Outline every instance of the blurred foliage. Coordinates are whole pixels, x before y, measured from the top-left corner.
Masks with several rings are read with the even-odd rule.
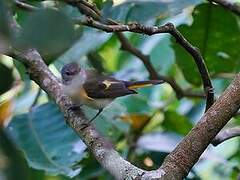
[[[46,60],[54,58],[58,56],[62,53],[68,48],[69,48],[72,43],[74,39],[74,33],[73,24],[69,18],[66,15],[55,10],[48,9],[46,10],[41,10],[34,12],[27,17],[22,27],[22,30],[17,40],[17,46],[22,48],[35,47],[43,56]],[[48,64],[52,62],[47,62]]]
[[[17,61],[1,56],[0,61],[0,122],[3,127],[0,131],[0,179],[41,179],[68,180],[71,176],[73,180],[104,179],[114,179],[98,163],[92,155],[87,151],[86,147],[76,134],[65,123],[63,116],[57,107],[45,93],[41,93],[37,100],[37,106],[31,107],[38,89],[36,84],[31,81],[24,66]],[[23,1],[42,9],[34,12],[28,12],[14,6],[13,1],[6,1],[0,0],[0,52],[5,52],[9,42],[22,49],[34,46],[39,51],[54,74],[59,75],[59,71],[64,64],[75,61],[85,68],[94,68],[103,73],[111,75],[124,80],[140,80],[147,79],[149,75],[141,61],[129,53],[120,50],[120,43],[115,35],[87,27],[74,24],[71,18],[83,16],[77,9],[58,1],[49,1],[27,0]],[[94,126],[106,137],[110,139],[123,157],[128,158],[134,164],[140,167],[151,170],[160,166],[166,156],[189,131],[200,118],[203,113],[204,99],[190,98],[177,99],[174,90],[165,82],[161,86],[148,87],[140,90],[138,95],[124,97],[116,99],[94,122]],[[144,0],[93,0],[105,16],[121,22],[138,22],[149,25],[160,25],[166,22],[173,22],[188,40],[195,46],[199,48],[203,55],[210,72],[217,96],[226,88],[234,74],[240,70],[240,58],[239,53],[240,35],[239,18],[222,8],[199,0],[156,0],[152,1]],[[142,34],[124,33],[132,44],[150,57],[151,61],[158,73],[174,78],[183,89],[189,89],[201,92],[201,83],[197,68],[192,58],[167,34],[161,34],[148,37]],[[214,148],[210,146],[190,173],[187,179],[237,179],[240,173],[240,165],[239,138],[234,138]],[[21,29],[17,34],[13,34],[8,22],[9,18],[8,10],[12,10],[13,14]],[[83,107],[86,116],[90,118],[97,112],[87,107]],[[239,124],[240,117],[235,117],[226,127],[232,127]],[[18,81],[22,80],[21,88],[12,88]],[[7,122],[11,116],[11,122]]]
[[[56,105],[52,103],[48,103],[32,109],[28,114],[22,114],[14,117],[7,129],[8,133],[12,138],[16,144],[23,149],[25,155],[28,162],[31,167],[44,170],[50,174],[64,174],[68,176],[72,177],[79,173],[81,167],[76,165],[84,156],[84,151],[86,147],[84,144],[73,131],[69,128],[67,126],[62,115]]]
[[[239,52],[237,48],[232,48],[232,44],[240,44],[240,32],[239,25],[235,16],[224,9],[218,6],[213,6],[209,4],[204,4],[199,6],[194,10],[193,15],[194,21],[191,26],[183,25],[179,26],[179,30],[184,33],[183,34],[191,43],[199,48],[205,60],[209,70],[210,74],[213,75],[220,73],[238,72],[240,67],[240,56]],[[174,47],[176,51],[176,60],[184,75],[187,80],[191,83],[196,85],[200,85],[201,83],[200,77],[197,68],[189,54],[183,52],[182,48],[175,44]],[[232,28],[225,28],[230,27]]]

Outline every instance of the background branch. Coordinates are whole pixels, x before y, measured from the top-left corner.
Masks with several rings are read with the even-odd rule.
[[[51,73],[39,54],[36,50],[30,49],[24,52],[15,51],[11,53],[17,59],[24,63],[32,79],[53,98],[64,113],[67,122],[79,135],[103,167],[109,171],[115,178],[119,179],[134,178],[151,179],[155,178],[160,179],[181,179],[187,175],[190,170],[213,139],[223,127],[238,110],[240,106],[240,74],[237,74],[234,80],[219,99],[211,106],[213,102],[213,94],[211,82],[207,70],[201,68],[205,68],[205,64],[199,51],[188,42],[173,25],[169,23],[163,26],[157,27],[149,27],[138,24],[122,25],[106,25],[98,22],[106,28],[112,28],[112,32],[120,31],[124,30],[139,33],[144,33],[149,35],[159,33],[170,33],[184,49],[192,55],[199,68],[203,82],[205,91],[207,95],[207,108],[210,107],[208,111],[204,115],[199,122],[179,144],[172,153],[168,155],[163,164],[158,170],[148,172],[138,168],[121,158],[113,148],[111,143],[102,137],[91,125],[87,126],[88,122],[82,111],[74,112],[68,110],[71,103],[68,97],[63,94],[61,85],[56,77]],[[94,10],[90,8],[89,12],[99,16]],[[71,0],[71,4],[75,2]],[[85,22],[89,24],[89,20]],[[76,1],[79,3],[82,1]]]
[[[31,11],[38,10],[38,8],[29,4],[22,2],[18,0],[15,0],[14,2],[18,8],[19,6],[19,8],[27,11]]]
[[[220,131],[214,139],[213,138],[212,145],[216,146],[227,140],[235,137],[240,136],[240,127],[236,127],[228,129],[227,129]]]
[[[233,81],[224,92],[209,109],[195,126],[188,134],[178,145],[165,159],[163,164],[161,167],[167,174],[171,174],[167,177],[170,179],[181,179],[186,176],[195,163],[196,163],[201,155],[217,134],[222,129],[235,113],[239,110],[240,106],[240,73],[238,73]]]
[[[154,68],[150,60],[150,58],[149,56],[144,54],[138,49],[131,45],[127,38],[123,35],[123,33],[118,32],[116,34],[118,38],[121,43],[121,49],[127,51],[132,54],[139,58],[143,63],[148,71],[150,76],[150,79],[159,79],[163,80],[171,85],[171,86],[174,90],[178,99],[180,99],[183,97],[196,97],[203,98],[206,96],[202,93],[195,93],[187,90],[183,90],[176,82],[175,80],[169,77],[161,75],[160,76]]]
[[[86,15],[91,17],[88,17],[84,20],[80,20],[79,23],[85,25],[89,26],[106,31],[107,32],[120,32],[127,31],[144,34],[148,35],[152,35],[162,33],[168,33],[172,35],[176,40],[193,58],[197,66],[202,80],[203,86],[206,96],[206,105],[205,112],[213,104],[214,100],[214,90],[211,82],[210,77],[203,58],[198,48],[195,47],[185,39],[181,33],[176,29],[172,23],[168,23],[162,26],[155,26],[151,27],[149,26],[145,26],[141,24],[135,23],[127,24],[129,25],[120,24],[110,19],[103,19],[99,14],[96,18],[96,14],[94,11],[90,13],[86,13],[82,10],[81,12]],[[82,6],[81,2],[77,3],[73,3],[74,0],[65,0],[65,2],[77,7],[81,6],[81,9],[84,9],[84,6]],[[142,56],[143,55],[141,52],[141,58],[144,58],[143,62],[148,63],[146,67],[147,67],[150,72],[153,73],[153,68],[150,69],[151,65],[150,67],[149,62],[146,61],[146,56]],[[131,52],[133,50],[136,56],[136,49],[131,48]],[[107,24],[100,22],[101,20],[107,23]],[[139,52],[137,52],[138,57],[139,56]],[[152,74],[157,77],[155,72],[155,74]]]
[[[210,2],[215,3],[221,6],[227,10],[229,10],[236,14],[236,15],[240,16],[240,5],[236,3],[231,2],[228,0],[207,0]]]
[[[60,108],[63,113],[67,123],[72,127],[81,138],[91,151],[95,157],[103,167],[109,171],[116,179],[123,179],[132,178],[137,176],[141,176],[145,171],[138,168],[126,161],[113,149],[113,145],[107,140],[100,135],[93,126],[89,124],[82,111],[80,110],[76,112],[69,110],[71,103],[70,99],[64,95],[62,90],[62,86],[57,78],[51,73],[46,65],[37,51],[33,49],[29,49],[28,51],[22,52],[15,51],[11,53],[13,57],[19,60],[25,65],[30,76],[48,95],[50,95]]]
[[[85,126],[88,122],[82,112],[73,112],[68,110],[71,103],[69,99],[63,94],[61,86],[58,80],[49,70],[42,60],[40,55],[36,51],[31,49],[23,53],[15,52],[15,57],[21,60],[25,65],[33,80],[54,99],[64,113],[67,123],[80,135],[82,139],[103,167],[109,171],[116,179],[123,179],[131,177],[141,177],[142,179],[146,179],[154,177],[165,179],[181,179],[186,176],[192,167],[197,161],[206,148],[217,134],[236,112],[240,106],[240,72],[232,83],[223,94],[205,114],[200,121],[179,144],[176,148],[165,160],[162,166],[156,171],[150,171],[148,172],[140,169],[134,166],[119,156],[110,143],[99,134],[91,125]]]

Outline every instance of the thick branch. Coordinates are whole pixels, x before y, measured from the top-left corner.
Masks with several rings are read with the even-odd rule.
[[[64,113],[67,121],[74,130],[81,136],[83,140],[104,168],[106,168],[115,178],[122,179],[129,177],[139,177],[143,179],[151,179],[156,178],[161,179],[181,179],[187,175],[190,170],[213,139],[224,126],[237,111],[240,107],[240,73],[236,75],[234,80],[231,85],[227,88],[223,94],[209,109],[204,115],[199,122],[188,134],[165,160],[161,168],[157,171],[146,172],[132,165],[120,157],[117,152],[113,149],[111,144],[99,135],[95,129],[91,126],[86,126],[87,121],[81,111],[77,113],[68,110],[70,102],[68,98],[62,94],[61,85],[48,69],[37,52],[33,50],[30,50],[25,53],[15,53],[16,56],[25,60],[21,61],[27,66],[32,79],[38,83],[42,89],[43,89],[56,100],[56,102]],[[204,63],[200,54],[197,49],[187,42],[178,31],[174,28],[172,24],[167,24],[160,27],[146,27],[141,25],[139,26],[135,24],[130,30],[133,32],[149,34],[158,32],[163,33],[169,33],[175,37],[178,43],[180,43],[194,58],[199,68],[205,67]],[[207,71],[198,70],[202,73],[201,75],[204,82],[206,80],[204,85],[208,98],[213,99],[213,95],[211,82],[205,79],[209,79]],[[131,27],[128,25],[124,25],[124,27]]]
[[[224,8],[231,11],[237,15],[240,16],[240,5],[236,3],[230,2],[230,0],[209,0],[207,1],[212,2],[218,4]]]
[[[216,146],[227,140],[235,137],[240,136],[240,127],[236,127],[228,129],[227,129],[220,131],[214,139],[213,138],[212,145]]]
[[[238,73],[233,81],[220,97],[216,101],[209,109],[200,120],[197,124],[179,144],[174,151],[169,154],[161,167],[166,173],[165,178],[174,179],[181,179],[186,176],[195,163],[196,163],[201,155],[214,138],[219,132],[239,109],[240,107],[240,73]]]
[[[39,84],[39,86],[47,92],[56,102],[64,113],[67,121],[72,128],[81,136],[83,140],[104,168],[105,168],[118,179],[123,179],[129,177],[142,177],[142,179],[146,179],[154,177],[163,177],[163,179],[181,179],[186,176],[189,171],[212,140],[233,115],[236,113],[240,106],[240,74],[238,74],[233,82],[223,94],[205,114],[200,121],[190,132],[170,155],[165,160],[162,167],[157,171],[146,172],[132,165],[120,157],[117,152],[113,149],[111,144],[99,135],[97,131],[91,126],[86,126],[87,122],[88,122],[81,111],[77,113],[68,110],[70,102],[68,98],[63,95],[61,85],[56,77],[49,71],[47,66],[45,65],[40,56],[35,50],[29,50],[23,54],[19,53],[15,53],[15,57],[20,57],[27,68],[32,79]]]
[[[13,56],[21,61],[26,67],[30,75],[31,79],[35,81],[44,91],[54,99],[61,110],[64,114],[66,121],[76,132],[81,138],[91,151],[102,166],[106,169],[117,179],[121,179],[134,178],[138,176],[142,176],[145,171],[138,168],[123,159],[113,148],[112,144],[100,135],[93,126],[88,124],[88,121],[85,117],[82,111],[76,112],[69,110],[71,103],[70,99],[64,95],[62,90],[62,86],[58,79],[50,72],[47,66],[43,61],[41,57],[36,50],[30,49],[23,53],[14,52]]]

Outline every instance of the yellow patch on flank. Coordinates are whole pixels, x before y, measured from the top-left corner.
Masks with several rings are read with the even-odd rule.
[[[150,83],[148,84],[144,84],[134,85],[127,87],[130,89],[135,89],[145,87],[151,86],[153,84]]]
[[[112,85],[110,84],[119,83],[117,82],[105,80],[102,82],[105,86],[106,84],[106,88],[104,89],[107,89]]]
[[[92,100],[93,102],[94,99],[88,96],[85,90],[83,89],[85,88],[81,88],[79,94],[80,92],[80,96],[83,98],[87,98],[85,99]]]

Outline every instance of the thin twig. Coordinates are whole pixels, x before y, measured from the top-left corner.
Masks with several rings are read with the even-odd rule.
[[[193,59],[194,59],[200,73],[203,85],[206,95],[206,107],[205,111],[209,109],[214,102],[214,91],[210,78],[209,74],[207,69],[203,58],[198,48],[195,47],[190,44],[177,29],[173,27],[173,25],[169,25],[172,26],[172,27],[170,33],[176,40],[188,53],[192,55]]]
[[[216,101],[212,107],[203,116],[197,124],[169,155],[165,159],[163,165],[158,170],[148,171],[140,169],[126,161],[112,148],[111,143],[102,137],[95,128],[91,125],[83,129],[82,127],[87,124],[87,120],[82,112],[77,113],[69,110],[69,103],[71,103],[70,99],[63,94],[61,85],[56,77],[50,71],[37,51],[33,49],[29,49],[23,52],[15,51],[9,54],[14,54],[17,60],[21,61],[29,71],[31,78],[44,90],[49,94],[61,109],[64,112],[66,120],[69,124],[78,134],[92,152],[97,160],[101,163],[101,165],[117,179],[182,179],[185,177],[215,136],[231,118],[240,107],[240,88],[239,84],[240,78],[240,74],[237,74],[235,78],[225,91]]]
[[[161,79],[170,84],[171,86],[174,90],[178,99],[181,99],[182,97],[199,98],[203,98],[207,97],[203,93],[199,92],[200,93],[184,90],[177,84],[175,80],[169,77],[158,74],[151,63],[149,56],[148,56],[144,54],[139,50],[130,44],[126,38],[121,32],[116,33],[119,39],[122,44],[122,49],[128,51],[137,57],[142,61],[149,73],[150,77],[150,79]],[[83,21],[82,19],[76,18],[72,20],[76,22],[74,23],[79,23],[88,26],[93,23],[93,24],[97,24],[95,28],[98,28],[98,23],[97,21],[93,21],[92,18],[88,17]],[[15,1],[16,5],[24,10],[33,11],[39,9],[39,8],[30,5],[26,3]],[[90,8],[91,6],[94,10],[94,14],[95,13],[100,16],[101,15],[99,11],[94,5],[92,5],[88,2],[86,2],[81,0],[79,1]],[[110,22],[116,24],[118,24],[117,23],[111,20]],[[101,29],[103,24],[99,23]],[[105,27],[109,28],[110,24]],[[119,25],[120,28],[123,25]],[[114,27],[116,26],[115,24]]]
[[[33,107],[34,109],[34,107],[37,103],[40,96],[41,96],[41,92],[42,92],[41,88],[38,88],[38,90],[33,102],[31,106],[30,107],[30,111]]]
[[[101,15],[99,10],[95,10],[98,8],[92,4],[93,5],[89,5],[91,4],[83,0],[63,0],[70,5],[71,5],[78,8],[81,13],[85,15],[93,18],[98,21],[102,20],[101,19]]]
[[[150,76],[150,79],[159,79],[163,80],[171,85],[171,86],[174,90],[178,99],[180,99],[183,97],[194,97],[205,98],[205,95],[202,93],[195,93],[190,91],[186,91],[181,88],[175,81],[175,80],[169,77],[161,75],[160,76],[154,68],[150,60],[150,57],[147,55],[143,54],[140,50],[136,48],[132,45],[130,43],[128,40],[122,33],[118,32],[116,34],[121,43],[121,49],[129,52],[137,57],[141,60],[148,71]]]
[[[214,90],[211,82],[210,77],[203,58],[198,48],[195,47],[188,42],[180,32],[176,29],[172,23],[168,23],[162,26],[145,26],[141,24],[137,23],[133,23],[126,25],[117,23],[114,21],[110,19],[104,20],[107,24],[100,22],[101,18],[102,17],[96,16],[98,17],[92,16],[88,13],[87,16],[91,16],[90,18],[88,17],[84,20],[79,20],[79,23],[85,25],[93,27],[108,32],[122,32],[126,31],[144,34],[148,35],[152,35],[162,33],[168,33],[172,35],[176,40],[193,58],[197,66],[202,80],[203,86],[206,96],[206,106],[205,111],[206,111],[210,108],[214,101]],[[77,5],[76,2],[75,5]],[[81,8],[83,8],[82,5]]]
[[[211,144],[215,146],[216,146],[227,140],[235,137],[240,136],[240,127],[236,127],[228,129],[227,129],[220,131],[217,135],[213,140]]]
[[[210,2],[215,3],[219,5],[228,10],[229,10],[239,16],[240,16],[240,5],[237,3],[230,2],[229,0],[207,0]]]
[[[26,3],[22,2],[18,0],[16,0],[13,2],[17,5],[16,6],[24,10],[29,11],[34,11],[40,9],[36,7]]]

